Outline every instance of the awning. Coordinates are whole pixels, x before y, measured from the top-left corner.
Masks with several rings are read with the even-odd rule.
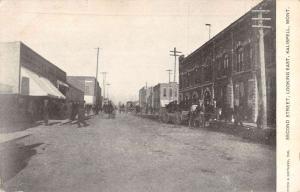
[[[21,77],[26,77],[30,79],[29,82],[29,88],[28,95],[35,96],[47,96],[64,99],[66,98],[49,80],[43,77],[39,76],[35,73],[23,67],[21,67]]]
[[[60,86],[69,87],[69,85],[59,80],[57,80],[57,84]]]

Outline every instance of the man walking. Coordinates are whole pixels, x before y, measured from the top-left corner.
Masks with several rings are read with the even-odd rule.
[[[78,122],[77,120],[78,127],[82,127],[81,126],[82,123],[84,127],[89,125],[85,122],[85,114],[84,101],[82,102],[80,102],[78,106]]]
[[[48,101],[49,100],[45,99],[43,105],[43,117],[44,123],[47,127],[48,124],[49,116],[49,106]]]

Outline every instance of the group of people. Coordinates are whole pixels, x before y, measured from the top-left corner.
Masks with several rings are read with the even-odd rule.
[[[194,127],[197,121],[200,125],[205,126],[207,122],[211,119],[216,120],[225,119],[225,121],[230,121],[233,119],[236,126],[241,125],[239,126],[243,126],[244,114],[244,110],[242,105],[234,105],[234,108],[232,109],[228,107],[225,109],[218,107],[216,100],[208,101],[203,100],[199,99],[197,102],[193,102],[190,106],[189,111],[189,125],[190,127],[193,123]]]
[[[70,117],[68,118],[72,121],[74,121],[76,118],[77,115],[77,123],[78,127],[81,127],[81,125],[85,126],[89,125],[85,122],[85,114],[84,101],[78,102],[74,101],[76,102],[71,102]],[[43,101],[43,106],[42,111],[44,124],[47,125],[48,125],[49,119],[50,106],[48,98]]]
[[[108,118],[113,118],[115,117],[115,113],[113,112],[115,112],[115,108],[111,101],[106,102],[108,103],[104,103],[103,108],[103,112],[106,114],[108,114]]]

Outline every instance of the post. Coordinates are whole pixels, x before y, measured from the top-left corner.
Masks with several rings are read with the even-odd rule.
[[[266,87],[266,83],[265,66],[265,62],[264,45],[264,33],[262,28],[260,28],[259,31],[259,46],[260,64],[261,80],[262,102],[262,125],[264,128],[267,124],[267,102]],[[262,18],[262,13],[259,13],[259,17]]]
[[[103,98],[105,98],[105,91],[106,83],[105,85],[106,77],[107,72],[101,72],[102,75],[103,73],[103,80],[102,84],[103,88]]]
[[[211,37],[211,24],[204,24],[208,27],[209,31],[209,35],[208,33],[209,36],[209,40]]]
[[[267,100],[266,85],[266,81],[265,62],[264,43],[264,28],[272,28],[269,26],[263,26],[263,21],[266,20],[271,20],[271,18],[263,18],[263,13],[267,13],[271,11],[268,10],[264,10],[258,9],[260,10],[252,10],[252,12],[257,13],[258,13],[258,17],[257,18],[253,18],[251,19],[257,21],[258,25],[252,25],[252,27],[257,28],[258,28],[259,36],[259,49],[260,69],[260,73],[261,77],[260,81],[261,87],[261,106],[258,107],[262,107],[261,110],[261,115],[260,113],[262,119],[261,124],[262,127],[265,128],[267,127]]]
[[[176,53],[182,53],[178,51],[177,52],[176,47],[173,47],[175,48],[171,51],[170,52],[174,54],[170,54],[170,56],[174,56],[174,82],[176,82],[176,66],[177,56],[181,56]]]
[[[97,49],[97,59],[96,72],[96,82],[98,79],[98,66],[99,52],[99,47],[95,49]]]
[[[98,91],[97,87],[98,81],[98,66],[99,52],[99,47],[95,48],[97,49],[97,58],[96,73],[96,78],[94,86],[95,103],[97,109],[99,101],[98,96]]]
[[[107,85],[107,100],[109,97],[109,93],[108,90],[110,89],[108,89],[110,85],[109,83],[105,84]]]
[[[172,70],[169,69],[165,71],[168,71],[169,79],[168,83],[170,83],[170,79],[171,73]]]

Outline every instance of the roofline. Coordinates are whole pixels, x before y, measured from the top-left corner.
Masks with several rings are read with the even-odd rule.
[[[195,54],[199,52],[202,48],[211,43],[222,34],[233,28],[233,26],[240,22],[244,17],[248,15],[251,11],[252,10],[263,5],[265,3],[269,1],[275,1],[273,0],[262,0],[262,1],[253,7],[251,9],[241,16],[236,20],[229,25],[225,28],[210,39],[207,41],[194,51],[185,57],[183,59],[184,62],[185,60],[190,58],[191,57]]]
[[[15,41],[16,43],[20,43],[20,48],[22,44],[24,46],[27,48],[31,51],[38,55],[40,57],[47,61],[48,63],[52,65],[66,74],[67,74],[66,71],[65,71],[50,61],[34,50],[26,44],[24,42],[20,41]],[[13,43],[15,42],[10,42]]]

